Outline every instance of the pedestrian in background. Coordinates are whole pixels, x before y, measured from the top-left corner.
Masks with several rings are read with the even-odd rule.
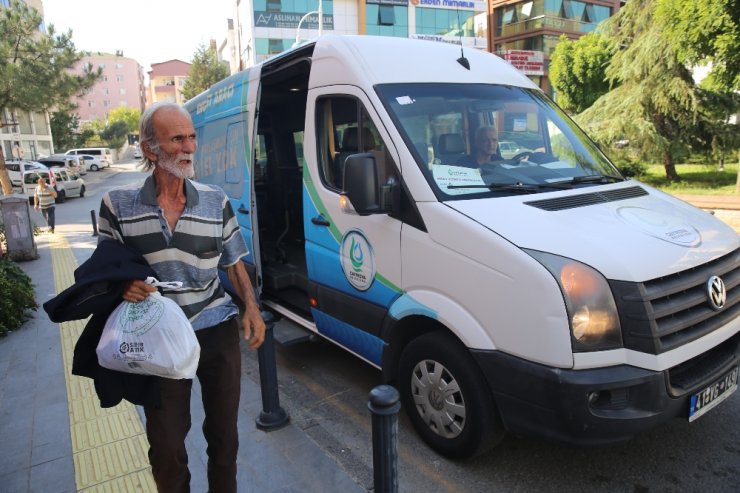
[[[189,113],[175,103],[158,103],[145,110],[140,120],[140,144],[144,157],[145,169],[154,171],[142,183],[108,191],[103,195],[99,217],[99,241],[118,241],[138,250],[156,273],[160,281],[182,281],[182,288],[163,288],[162,294],[176,302],[189,318],[201,347],[200,360],[196,374],[200,383],[205,418],[202,428],[207,444],[209,492],[236,492],[236,463],[238,448],[237,416],[240,397],[241,358],[238,316],[239,310],[219,281],[218,268],[224,269],[246,308],[242,318],[243,335],[252,349],[258,348],[264,340],[265,326],[248,274],[241,259],[248,253],[237,219],[227,197],[220,187],[191,181],[194,174],[193,156],[197,147],[196,135]],[[158,378],[162,406],[145,405],[146,431],[150,446],[149,455],[153,475],[159,492],[189,492],[190,475],[185,440],[191,425],[190,403],[192,379]],[[140,302],[157,289],[139,280],[128,282],[122,298],[130,302]]]
[[[57,196],[57,193],[53,187],[47,184],[43,177],[39,177],[37,181],[37,186],[34,195],[34,208],[41,211],[42,214],[47,223],[48,231],[53,234],[55,227],[55,200]]]

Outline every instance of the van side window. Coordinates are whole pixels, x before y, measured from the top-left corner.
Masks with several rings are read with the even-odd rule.
[[[347,158],[353,154],[370,152],[374,155],[378,170],[379,183],[386,183],[390,177],[396,175],[396,168],[392,158],[375,125],[358,99],[346,96],[321,97],[317,102],[317,143],[319,166],[323,183],[330,188],[337,190],[343,190],[344,164]]]

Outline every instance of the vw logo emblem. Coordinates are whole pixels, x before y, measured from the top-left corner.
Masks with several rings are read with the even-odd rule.
[[[707,291],[710,304],[713,309],[717,311],[721,310],[724,306],[726,301],[726,290],[724,282],[720,277],[715,275],[710,277],[707,283]]]

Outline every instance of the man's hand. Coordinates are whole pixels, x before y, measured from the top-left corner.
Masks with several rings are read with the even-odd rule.
[[[125,301],[134,302],[138,302],[142,301],[151,293],[157,291],[156,287],[145,283],[143,280],[132,280],[127,285],[122,296]]]
[[[250,303],[247,307],[242,319],[242,323],[244,332],[244,339],[248,342],[251,349],[258,349],[264,341],[266,326],[256,303]]]

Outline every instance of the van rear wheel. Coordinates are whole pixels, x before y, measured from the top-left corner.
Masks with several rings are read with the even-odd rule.
[[[402,352],[399,370],[399,379],[403,405],[417,432],[427,444],[442,455],[456,459],[463,459],[480,454],[494,447],[504,437],[504,430],[490,391],[482,373],[465,347],[453,336],[443,332],[431,332],[411,341]]]
[[[65,190],[61,190],[57,193],[57,197],[55,200],[56,203],[64,203],[66,200],[66,192]]]

